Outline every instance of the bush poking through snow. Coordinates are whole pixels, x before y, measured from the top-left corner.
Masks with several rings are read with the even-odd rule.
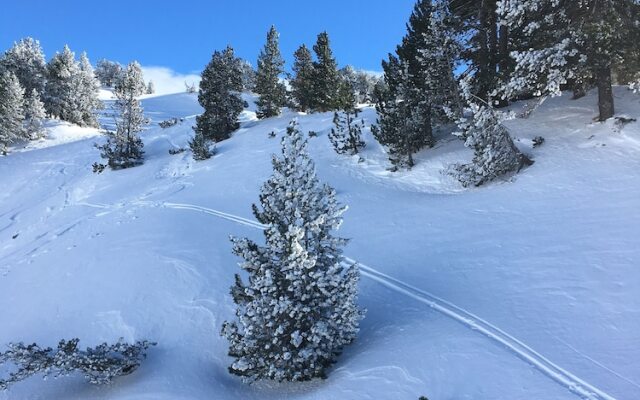
[[[177,125],[178,123],[182,121],[182,119],[179,120],[178,118],[172,118],[167,120],[159,122],[159,126],[164,129]]]
[[[535,148],[541,146],[545,141],[544,137],[540,136],[536,136],[532,141],[534,149]]]
[[[249,381],[264,379],[279,381],[301,381],[325,377],[327,368],[333,364],[343,348],[355,339],[362,314],[356,304],[359,271],[357,265],[345,265],[342,261],[342,249],[347,240],[332,235],[342,222],[341,214],[347,209],[336,202],[334,189],[320,183],[316,177],[314,164],[307,152],[307,145],[294,120],[288,128],[282,142],[282,157],[273,157],[273,174],[263,186],[260,196],[261,209],[254,205],[254,213],[259,222],[267,226],[264,232],[267,245],[263,247],[247,239],[233,239],[234,253],[242,258],[241,268],[249,274],[246,284],[238,274],[231,293],[237,306],[237,321],[224,323],[222,333],[230,342],[229,355],[235,359],[229,370]]]
[[[139,341],[134,344],[127,344],[121,339],[116,343],[111,345],[104,343],[92,348],[88,347],[84,351],[78,348],[79,339],[75,338],[68,341],[62,339],[56,349],[42,348],[36,344],[26,345],[22,343],[9,343],[8,350],[0,354],[0,365],[8,363],[15,366],[16,370],[10,373],[8,378],[0,380],[0,389],[5,390],[12,384],[38,374],[43,374],[45,378],[51,376],[55,378],[62,376],[67,376],[74,372],[80,372],[91,384],[109,384],[116,377],[130,374],[138,368],[145,357],[148,348],[157,344],[146,341]]]

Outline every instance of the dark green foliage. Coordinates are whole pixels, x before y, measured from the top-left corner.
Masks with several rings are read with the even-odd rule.
[[[394,170],[401,168],[411,168],[415,164],[413,155],[422,148],[433,145],[433,138],[431,132],[431,121],[430,108],[428,102],[417,102],[423,107],[417,106],[411,100],[416,93],[416,89],[408,78],[408,67],[400,62],[397,57],[389,54],[389,60],[383,63],[386,86],[377,92],[378,101],[376,107],[379,116],[377,125],[372,127],[372,132],[377,141],[386,147],[390,161]]]
[[[241,61],[235,57],[232,47],[227,47],[223,52],[215,51],[211,60],[203,72],[198,97],[198,101],[204,109],[204,113],[196,118],[196,123],[195,131],[205,139],[217,142],[228,139],[233,131],[239,128],[238,117],[244,107],[244,102],[239,95],[243,87],[242,72],[240,65]]]
[[[302,45],[294,54],[293,76],[290,82],[292,90],[292,96],[299,111],[306,112],[310,110],[313,104],[313,90],[314,68],[311,51],[304,45]]]
[[[331,130],[329,137],[335,151],[339,154],[344,154],[355,155],[359,153],[360,149],[364,147],[365,143],[362,139],[362,127],[356,120],[358,116],[358,111],[355,109],[340,112],[336,111],[333,120],[334,126]]]
[[[138,368],[146,356],[147,349],[157,343],[145,341],[139,341],[134,344],[127,344],[122,339],[115,344],[111,345],[104,343],[95,347],[82,350],[78,348],[79,339],[75,338],[68,341],[61,340],[56,349],[40,347],[36,344],[26,345],[22,343],[11,343],[8,350],[0,354],[0,365],[8,363],[16,367],[15,371],[10,373],[8,378],[0,380],[0,390],[5,390],[12,384],[38,374],[42,374],[46,377],[51,376],[56,377],[67,376],[75,372],[81,372],[90,383],[102,385],[111,383],[114,378],[131,374]]]
[[[318,35],[316,44],[312,47],[316,55],[316,60],[313,65],[312,103],[310,108],[322,112],[333,110],[339,107],[338,95],[340,82],[336,61],[331,50],[329,38],[327,32],[323,32]]]
[[[266,118],[276,116],[280,114],[281,108],[285,106],[287,101],[286,94],[286,88],[279,78],[283,73],[284,61],[279,50],[278,39],[279,35],[273,25],[267,35],[267,41],[258,58],[258,67],[256,77],[255,92],[259,95],[259,99],[256,101],[258,118]]]
[[[199,161],[205,160],[211,158],[214,153],[209,148],[209,141],[205,139],[203,135],[197,131],[196,131],[193,139],[188,143],[192,151],[194,160]]]

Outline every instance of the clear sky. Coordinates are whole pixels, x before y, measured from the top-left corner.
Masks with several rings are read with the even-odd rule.
[[[292,0],[112,0],[102,1],[80,0],[8,0],[3,2],[0,20],[0,48],[3,52],[15,41],[26,36],[31,36],[41,41],[48,59],[66,43],[76,52],[86,50],[93,63],[102,57],[125,63],[136,58],[143,66],[163,66],[184,74],[200,71],[209,60],[212,52],[231,43],[239,56],[248,60],[255,66],[258,53],[264,42],[268,28],[274,23],[280,33],[281,49],[289,68],[291,64],[292,54],[300,44],[305,43],[311,48],[319,31],[328,30],[339,66],[350,64],[362,69],[381,71],[380,62],[399,42],[405,30],[405,25],[415,0],[322,0],[318,1]]]

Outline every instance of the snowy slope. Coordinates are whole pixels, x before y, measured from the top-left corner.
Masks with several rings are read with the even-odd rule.
[[[14,153],[0,161],[0,271],[0,343],[20,340],[54,346],[59,338],[80,337],[84,346],[120,338],[158,341],[140,370],[108,387],[91,387],[78,376],[45,382],[36,378],[18,384],[0,395],[0,399],[414,399],[423,394],[432,399],[640,399],[640,215],[640,122],[617,128],[613,122],[594,123],[595,96],[573,101],[563,98],[549,100],[529,118],[508,122],[520,144],[537,162],[509,183],[499,182],[481,189],[463,190],[452,179],[439,173],[448,163],[470,159],[471,154],[459,141],[447,138],[435,149],[423,151],[413,172],[388,173],[385,156],[368,132],[364,161],[334,155],[326,135],[331,126],[332,114],[298,115],[288,111],[280,117],[257,122],[251,109],[242,114],[242,127],[231,140],[218,144],[218,155],[205,162],[193,163],[188,152],[171,156],[168,149],[186,146],[198,107],[195,95],[180,94],[147,98],[143,105],[153,124],[144,134],[146,161],[140,168],[94,175],[90,165],[100,159],[92,138]],[[262,182],[270,175],[270,154],[278,152],[279,140],[267,138],[271,130],[281,134],[292,117],[298,117],[303,130],[319,132],[310,145],[321,178],[337,188],[340,201],[350,205],[341,234],[352,239],[345,253],[362,264],[361,305],[368,309],[358,341],[347,349],[326,381],[302,384],[246,386],[227,373],[227,343],[218,334],[223,321],[233,317],[233,304],[228,293],[238,261],[230,252],[229,234],[262,238],[249,210]],[[640,98],[619,87],[616,94],[620,114],[640,118]],[[162,130],[155,124],[170,117],[186,118],[180,125]],[[531,149],[531,139],[541,134],[547,141],[541,148]],[[369,124],[376,116],[369,108],[362,115]]]

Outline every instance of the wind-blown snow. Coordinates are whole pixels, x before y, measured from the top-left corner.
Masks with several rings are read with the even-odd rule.
[[[640,397],[640,197],[640,124],[593,123],[597,103],[594,94],[574,102],[565,97],[550,99],[528,118],[508,122],[518,145],[537,162],[508,182],[498,182],[480,189],[464,190],[441,171],[446,164],[469,160],[473,154],[454,138],[444,138],[436,148],[420,152],[414,171],[389,173],[385,156],[366,129],[364,161],[335,155],[326,136],[331,126],[332,114],[303,115],[287,111],[280,117],[257,122],[251,109],[242,114],[242,128],[229,140],[218,144],[216,157],[196,164],[188,151],[171,157],[167,150],[187,146],[196,114],[202,112],[194,95],[182,94],[146,98],[142,104],[153,123],[143,135],[147,162],[138,168],[93,174],[90,165],[100,159],[92,143],[103,139],[73,134],[74,142],[49,139],[0,159],[0,305],[0,343],[19,340],[53,346],[61,338],[79,337],[86,346],[103,341],[147,339],[159,342],[139,370],[107,387],[91,387],[79,377],[23,381],[0,395],[0,399],[414,399],[426,394],[430,399],[514,400],[579,398],[633,400]],[[279,150],[279,139],[269,139],[268,132],[282,134],[291,118],[298,117],[302,130],[319,132],[309,143],[321,179],[337,188],[339,201],[349,205],[341,235],[352,238],[345,254],[362,264],[361,303],[368,311],[357,341],[345,351],[327,380],[305,384],[247,386],[228,374],[227,342],[218,335],[223,321],[233,317],[234,305],[228,293],[239,260],[232,255],[229,234],[261,240],[260,225],[253,220],[249,205],[257,201],[260,185],[270,174],[270,155]],[[640,97],[617,87],[618,114],[640,118]],[[185,118],[179,125],[163,130],[156,123],[172,117]],[[367,126],[376,119],[371,107],[362,114]],[[531,138],[542,135],[546,144],[533,150]]]

